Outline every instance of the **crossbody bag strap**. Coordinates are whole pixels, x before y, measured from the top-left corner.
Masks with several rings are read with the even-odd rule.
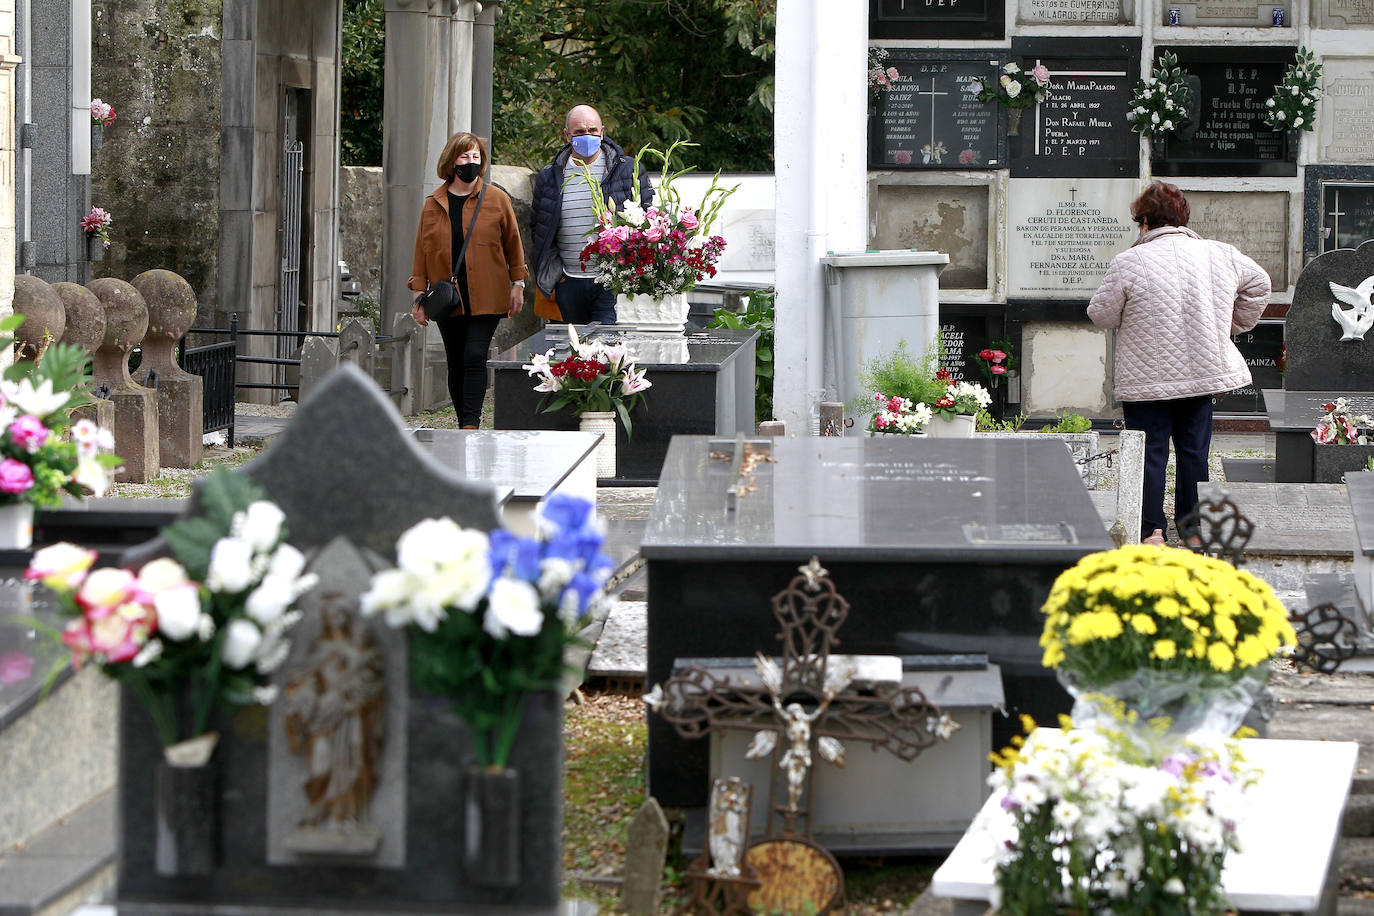
[[[489,185],[485,179],[474,208],[474,213],[469,224],[459,251],[453,265],[453,274],[451,281],[454,287],[455,293],[459,300],[463,314],[471,314],[467,304],[463,300],[457,276],[459,265],[464,264],[465,253],[472,236],[483,199]]]

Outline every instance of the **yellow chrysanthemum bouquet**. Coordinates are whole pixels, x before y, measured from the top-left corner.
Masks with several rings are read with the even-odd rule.
[[[1296,640],[1285,610],[1267,583],[1222,561],[1181,550],[1164,550],[1149,546],[1130,546],[1087,556],[1058,577],[1042,610],[1047,617],[1040,642],[1044,650],[1043,664],[1055,669],[1075,699],[1074,720],[1079,726],[1092,725],[1101,696],[1121,700],[1143,720],[1168,716],[1174,733],[1202,730],[1234,732],[1267,676],[1267,662]]]

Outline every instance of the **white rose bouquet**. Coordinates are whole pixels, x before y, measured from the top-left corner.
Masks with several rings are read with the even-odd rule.
[[[57,594],[67,621],[60,631],[34,621],[28,622],[68,647],[73,668],[92,661],[107,675],[128,686],[147,708],[165,749],[205,735],[216,707],[271,703],[276,691],[266,685],[267,676],[284,662],[291,648],[285,634],[300,616],[290,605],[316,583],[314,575],[303,575],[305,557],[287,542],[283,514],[248,477],[222,470],[208,478],[201,492],[205,515],[176,522],[161,532],[176,557],[155,559],[139,569],[93,568],[97,553],[65,542],[36,551],[25,576],[45,585]],[[214,738],[204,745],[206,758],[214,748]]]
[[[1265,101],[1264,123],[1275,132],[1294,130],[1314,131],[1315,127],[1316,107],[1321,97],[1320,87],[1323,69],[1311,50],[1305,46],[1298,49],[1295,62],[1287,68],[1282,84],[1275,87],[1275,95]]]
[[[1186,115],[1189,91],[1186,82],[1186,71],[1178,65],[1176,54],[1169,52],[1160,57],[1150,77],[1139,80],[1125,115],[1133,131],[1147,137],[1179,131],[1189,120]]]
[[[424,520],[405,532],[397,542],[397,567],[377,573],[360,602],[364,615],[383,614],[389,627],[410,627],[413,678],[421,691],[451,698],[456,713],[473,731],[479,764],[496,768],[506,767],[530,692],[557,687],[564,672],[563,650],[576,640],[592,599],[599,593],[614,564],[601,550],[603,536],[589,501],[556,493],[541,509],[541,539],[519,537],[501,528],[488,532],[461,528],[448,518]]]
[[[1010,109],[1030,108],[1048,98],[1051,74],[1047,67],[1039,63],[1030,70],[1024,70],[1014,61],[1004,65],[997,81],[984,80],[979,83],[981,88],[976,97],[981,102],[996,102]]]

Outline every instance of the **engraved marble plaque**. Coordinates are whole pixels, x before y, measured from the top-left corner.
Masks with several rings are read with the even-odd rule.
[[[1365,28],[1374,27],[1374,0],[1317,0],[1312,5],[1313,25],[1319,28]]]
[[[950,263],[940,276],[940,287],[982,289],[991,285],[988,270],[989,223],[989,192],[987,186],[920,186],[879,184],[871,192],[875,231],[869,246],[880,249],[908,249],[940,251],[949,254]]]
[[[1018,21],[1025,24],[1128,24],[1133,20],[1133,0],[1018,0]]]
[[[1323,96],[1319,104],[1319,158],[1325,163],[1358,162],[1374,162],[1374,89],[1374,58],[1329,58],[1324,59]]]
[[[1293,24],[1293,12],[1290,0],[1275,0],[1271,2],[1256,2],[1252,0],[1191,0],[1172,0],[1159,6],[1160,17],[1159,24],[1168,26],[1169,7],[1179,7],[1180,26],[1232,26],[1273,27],[1273,11],[1277,8],[1283,8],[1285,23]]]
[[[1282,291],[1289,285],[1287,265],[1288,261],[1289,195],[1285,192],[1228,192],[1190,191],[1186,194],[1191,210],[1189,226],[1204,237],[1230,243],[1255,260],[1268,272],[1274,289]]]
[[[1139,182],[1133,179],[1011,179],[1008,197],[1008,249],[1014,254],[1008,258],[1008,297],[1089,299],[1096,290],[1112,258],[1129,246],[1138,234],[1130,216],[1129,206],[1139,192]]]

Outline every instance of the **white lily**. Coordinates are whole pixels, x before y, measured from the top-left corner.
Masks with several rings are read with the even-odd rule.
[[[61,408],[69,401],[71,396],[69,392],[54,392],[51,379],[44,379],[35,389],[30,378],[23,378],[17,383],[6,381],[0,382],[0,388],[6,400],[24,412],[42,418],[46,417]]]

